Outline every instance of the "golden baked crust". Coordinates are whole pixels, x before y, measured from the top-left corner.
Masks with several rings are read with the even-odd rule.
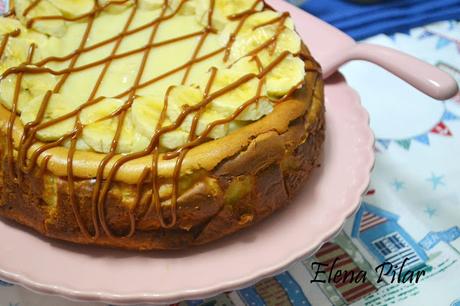
[[[92,152],[76,151],[72,160],[73,182],[69,182],[68,163],[69,149],[61,146],[54,147],[39,155],[30,173],[23,173],[18,168],[18,150],[24,130],[23,124],[16,118],[11,134],[12,140],[8,137],[8,123],[11,112],[0,106],[0,150],[1,166],[0,191],[2,195],[0,206],[0,215],[32,228],[46,236],[79,243],[140,250],[163,249],[178,249],[210,242],[259,222],[287,204],[318,164],[321,148],[324,138],[324,107],[323,84],[319,65],[313,60],[304,45],[301,55],[307,72],[304,86],[292,94],[289,99],[277,104],[273,112],[259,120],[237,130],[222,138],[206,142],[192,148],[178,169],[175,159],[164,159],[163,153],[159,157],[156,176],[152,176],[149,170],[152,165],[152,155],[131,160],[120,167],[107,185],[106,198],[101,205],[94,205],[95,188],[99,188],[96,178],[100,165],[106,154]],[[178,184],[177,206],[159,190],[161,201],[161,217],[151,204],[154,183],[167,189]],[[105,186],[107,177],[122,155],[115,155],[106,165],[101,183]],[[26,153],[30,160],[43,143],[35,142]],[[13,163],[9,160],[8,151],[9,141],[14,142]],[[164,225],[163,220],[174,220],[169,227]],[[180,171],[176,182],[174,176],[176,169]]]

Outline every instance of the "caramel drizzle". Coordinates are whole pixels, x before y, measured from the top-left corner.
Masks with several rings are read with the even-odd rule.
[[[42,74],[47,73],[51,74],[55,76],[59,76],[65,74],[79,72],[86,70],[105,64],[109,61],[109,62],[113,62],[115,60],[124,58],[143,52],[150,50],[155,47],[159,47],[168,45],[184,40],[192,38],[205,34],[210,33],[207,31],[200,31],[185,35],[172,39],[167,40],[157,43],[152,43],[145,46],[122,53],[118,54],[111,54],[109,57],[90,63],[76,67],[63,69],[64,70],[55,70],[45,67],[40,67],[43,65],[43,61],[32,65],[39,67],[20,66],[16,67],[12,67],[6,70],[0,77],[2,79],[8,76],[19,72],[26,73]],[[70,59],[74,57],[69,57]],[[192,59],[195,60],[196,58]]]
[[[247,74],[232,84],[216,92],[207,98],[205,98],[202,103],[196,105],[201,105],[197,110],[203,109],[216,98],[223,95],[232,90],[255,78],[259,78],[259,89],[261,89],[266,76],[270,72],[290,54],[288,51],[284,51],[281,55],[276,58],[271,64],[257,74]],[[165,159],[171,159],[177,157],[182,150],[200,145],[204,141],[212,130],[212,129],[219,125],[228,123],[234,120],[253,103],[261,99],[260,92],[258,89],[259,94],[244,103],[229,117],[215,121],[208,125],[204,132],[194,140],[187,143],[177,149],[167,153],[165,153]],[[196,107],[192,107],[188,109],[194,109]],[[254,55],[253,59],[257,57]]]
[[[253,30],[255,30],[259,28],[277,23],[284,25],[285,22],[288,17],[289,19],[289,13],[285,12],[279,16],[263,23],[257,25],[253,27]]]
[[[97,202],[97,193],[100,187],[100,181],[102,177],[103,173],[103,160],[98,169],[95,190],[92,197],[92,220],[95,233],[91,238],[96,239],[100,234],[99,229],[98,216],[100,213],[96,204]],[[95,97],[110,66],[113,61],[118,50],[122,42],[122,37],[120,36],[112,50],[111,54],[105,64],[103,68],[88,99],[87,104]],[[127,31],[131,25],[135,17],[137,11],[134,7],[123,29],[123,33]],[[76,149],[76,143],[79,137],[75,137],[72,141],[71,151],[69,149],[69,156],[70,164],[73,164],[73,160]],[[77,115],[77,122],[76,124],[79,128],[81,134],[82,128],[79,118],[80,111]],[[69,178],[72,177],[70,173]],[[74,200],[74,195],[72,197]],[[89,236],[89,233],[86,234]]]
[[[274,36],[247,54],[257,63],[259,74],[247,74],[226,87],[211,93],[213,83],[218,72],[216,68],[211,68],[210,77],[201,102],[195,105],[186,107],[171,125],[165,126],[170,93],[175,87],[169,87],[166,93],[163,107],[156,128],[146,149],[142,151],[124,155],[114,162],[105,178],[104,175],[107,165],[115,157],[122,130],[124,119],[136,96],[137,91],[179,72],[184,71],[181,84],[186,84],[194,65],[224,52],[224,61],[228,60],[235,39],[249,16],[258,12],[256,7],[263,0],[256,0],[251,8],[241,13],[230,16],[231,21],[240,19],[235,31],[231,36],[227,46],[203,55],[199,55],[209,34],[215,32],[212,25],[212,19],[214,12],[215,0],[210,0],[210,8],[208,16],[208,24],[204,30],[157,43],[154,40],[161,23],[175,16],[187,0],[183,0],[172,14],[166,15],[169,0],[165,0],[159,17],[144,25],[129,29],[137,11],[137,0],[121,33],[113,37],[87,47],[86,42],[92,29],[95,17],[110,4],[123,4],[129,0],[113,1],[101,7],[96,1],[92,11],[81,16],[70,18],[59,16],[51,16],[32,18],[30,26],[37,20],[57,20],[74,21],[88,18],[88,24],[78,49],[68,55],[60,57],[49,57],[35,63],[35,67],[26,66],[32,63],[33,49],[29,54],[27,63],[7,70],[0,76],[0,80],[11,74],[17,75],[17,89],[9,122],[9,135],[11,135],[19,97],[20,79],[23,74],[51,73],[62,77],[52,91],[48,91],[43,100],[35,120],[25,125],[18,149],[18,163],[21,172],[28,173],[34,169],[40,156],[49,149],[59,146],[69,140],[71,141],[67,159],[67,176],[72,210],[81,231],[86,238],[97,239],[101,236],[100,226],[107,237],[114,239],[132,238],[136,230],[136,222],[145,220],[154,210],[163,228],[171,228],[177,224],[177,207],[179,179],[183,162],[189,150],[208,140],[209,135],[216,126],[227,124],[236,119],[249,107],[263,98],[261,94],[267,75],[291,53],[286,50],[264,69],[258,57],[259,52],[270,47],[275,51],[277,41],[283,30],[287,14],[269,21],[265,24],[279,24]],[[132,87],[116,96],[115,98],[127,98],[125,105],[108,117],[118,117],[117,129],[109,152],[101,162],[98,168],[92,202],[92,219],[95,234],[90,234],[83,221],[76,202],[73,163],[77,142],[84,128],[79,119],[82,110],[103,100],[103,97],[97,97],[98,90],[112,62],[140,52],[144,52],[139,70]],[[125,163],[149,155],[153,156],[151,168],[145,168],[138,180],[134,205],[129,209],[130,229],[125,236],[117,237],[112,231],[106,221],[106,200],[113,181],[118,171]],[[87,101],[73,112],[43,123],[45,113],[53,93],[58,93],[71,73],[95,67],[103,64],[101,73]],[[186,118],[192,114],[193,120],[186,144],[163,155],[163,159],[176,159],[172,180],[172,189],[170,211],[170,220],[166,220],[159,193],[158,163],[160,158],[159,143],[162,136],[180,127]],[[154,78],[141,82],[149,55],[155,48],[198,36],[200,38],[189,61]],[[206,108],[211,102],[255,78],[259,81],[256,95],[244,103],[229,117],[210,123],[201,134],[197,135],[198,123]],[[74,130],[53,142],[47,143],[35,149],[27,164],[27,153],[36,140],[37,132],[48,127],[71,118],[75,118]],[[148,43],[143,47],[124,53],[117,52],[122,41],[126,37],[151,27],[152,31]],[[80,66],[76,65],[80,55],[108,44],[116,42],[110,55],[103,60]],[[149,176],[151,178],[152,192],[150,203],[142,217],[134,214],[140,204],[142,188]],[[71,60],[68,68],[60,71],[55,71],[44,66],[51,62],[62,62]],[[43,158],[39,168],[40,173],[44,173],[52,155],[48,155]],[[41,0],[32,2],[24,14],[27,15]],[[286,98],[292,94],[303,84],[299,83],[290,92]],[[10,152],[13,148],[12,137],[8,137]],[[11,155],[8,162],[15,162]]]
[[[177,221],[177,211],[178,189],[178,184],[180,177],[180,171],[188,150],[182,150],[176,162],[172,178],[173,182],[178,182],[173,184],[170,208],[171,219],[169,223],[166,222],[164,217],[160,199],[158,198],[158,194],[155,195],[155,204],[156,212],[159,217],[161,226],[165,228],[170,228],[174,227]],[[191,60],[195,60],[202,48],[208,35],[212,31],[214,31],[212,27],[212,19],[215,7],[215,0],[210,0],[210,8],[208,14],[208,23],[205,31],[201,37],[199,42],[196,47]],[[193,119],[191,128],[188,137],[188,141],[192,141],[194,139],[197,126],[200,116],[204,111],[204,107],[203,109],[198,110]],[[204,99],[208,96],[210,90],[216,74],[216,70],[214,68],[211,72],[211,77],[204,92]],[[186,83],[188,75],[193,67],[191,64],[187,69],[182,80],[182,84]],[[155,151],[155,161],[158,163],[158,150]],[[159,186],[155,186],[155,190],[159,190]],[[157,184],[159,180],[155,180],[155,184]],[[162,120],[164,120],[163,116]]]
[[[24,10],[22,15],[25,17],[29,14],[31,10],[32,10],[37,6],[39,5],[42,0],[35,0],[31,2],[28,7],[27,6],[25,10]]]
[[[228,19],[231,20],[236,20],[248,15],[251,15],[258,12],[256,9],[257,5],[263,1],[261,0],[255,0],[253,6],[247,10],[228,16]]]
[[[88,232],[83,222],[76,203],[75,198],[75,187],[73,173],[73,158],[76,148],[76,142],[78,138],[81,134],[81,129],[77,128],[76,133],[72,137],[71,144],[68,155],[67,160],[68,182],[68,189],[70,197],[70,202],[72,209],[74,215],[76,219],[78,225],[83,234],[87,237],[89,236]],[[94,23],[95,15],[92,15],[88,22],[88,24],[80,44],[77,50],[81,50],[84,47],[89,36]],[[52,93],[58,93],[70,75],[70,72],[66,72],[55,87]],[[76,64],[81,54],[81,52],[76,56],[70,61],[69,70],[73,68]],[[76,121],[76,126],[80,127],[79,120],[78,117]],[[50,97],[48,94],[47,100],[50,101]],[[26,155],[26,152],[23,154]],[[26,150],[28,149],[26,146]]]
[[[215,0],[210,0],[210,9],[208,15],[208,24],[204,31],[203,32],[197,45],[194,51],[192,56],[191,61],[194,61],[197,57],[201,50],[210,32],[216,32],[216,30],[212,28],[212,18],[214,10],[215,4]],[[187,67],[182,80],[181,84],[185,85],[188,78],[190,72],[193,67],[193,65],[189,65],[191,66]]]
[[[14,123],[17,117],[18,105],[20,93],[21,85],[24,74],[21,73],[16,76],[16,82],[14,92],[11,114],[8,120],[7,125],[7,131],[6,135],[7,139],[13,139],[13,133]],[[14,154],[13,156],[14,146],[13,141],[7,141],[7,151],[6,156],[10,171],[10,176],[12,179],[16,179],[14,172]],[[32,61],[36,46],[32,44],[29,49],[28,56],[26,62],[26,64]],[[20,177],[20,171],[18,171],[18,177]]]
[[[237,26],[235,31],[231,34],[228,43],[227,42],[224,58],[224,62],[227,62],[231,54],[231,52],[232,48],[237,36],[240,32],[248,18],[253,14],[252,13],[248,13],[241,15],[242,17]],[[256,1],[255,1],[252,7],[248,10],[250,12],[255,12],[257,5],[261,2],[258,0]],[[230,20],[235,19],[233,20],[239,19],[238,16],[229,17]]]
[[[126,116],[127,111],[132,104],[134,100],[136,92],[136,89],[141,81],[142,76],[143,76],[146,64],[150,54],[150,48],[144,54],[141,65],[135,80],[132,91],[130,92],[129,97],[123,108],[122,112],[120,115],[118,122],[117,130],[111,146],[110,153],[104,158],[99,167],[104,170],[109,161],[115,156],[118,144],[121,134],[124,120]],[[98,200],[96,204],[97,204],[99,216],[99,220],[105,232],[110,238],[114,238],[105,220],[104,207],[107,194],[110,188],[110,181],[108,181],[109,184],[105,183],[100,193],[97,189]],[[159,28],[159,23],[153,29],[149,38],[149,44],[152,44],[155,38]],[[168,0],[165,0],[160,17],[160,18],[164,16],[168,7]],[[96,189],[95,192],[96,195]]]

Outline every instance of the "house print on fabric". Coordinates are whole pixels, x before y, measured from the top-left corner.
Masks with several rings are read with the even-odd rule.
[[[358,239],[377,260],[381,264],[385,262],[389,262],[393,265],[393,269],[398,269],[406,258],[407,260],[404,266],[404,271],[410,270],[416,270],[424,267],[428,258],[424,250],[417,243],[398,223],[399,216],[364,202],[356,214],[352,232],[352,237]]]
[[[386,282],[377,283],[378,276],[370,264],[363,255],[353,243],[351,239],[342,231],[338,236],[334,238],[332,242],[325,243],[314,256],[307,258],[302,262],[314,279],[316,271],[311,264],[318,263],[328,265],[321,268],[328,274],[334,261],[337,260],[332,271],[333,276],[336,270],[353,272],[355,277],[361,271],[366,272],[366,280],[363,282],[352,282],[348,279],[345,283],[343,281],[327,283],[316,283],[334,306],[339,306],[348,305],[372,293],[377,291],[379,287],[384,286]],[[323,278],[328,277],[323,274]]]
[[[247,305],[256,306],[276,305],[291,306],[312,306],[304,294],[299,284],[294,279],[289,272],[285,272],[277,276],[264,280],[253,286],[239,291],[238,293],[241,298]]]

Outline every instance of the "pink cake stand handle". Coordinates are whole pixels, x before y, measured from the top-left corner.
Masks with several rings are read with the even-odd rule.
[[[449,74],[427,63],[398,51],[390,48],[366,43],[362,43],[354,46],[340,56],[334,55],[336,57],[324,62],[328,63],[322,67],[326,78],[333,74],[343,64],[351,60],[363,60],[371,62],[383,68],[397,76],[419,90],[432,97],[439,100],[446,100],[456,95],[458,91],[458,84]]]

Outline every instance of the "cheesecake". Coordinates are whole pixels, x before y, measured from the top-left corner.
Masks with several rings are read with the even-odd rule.
[[[212,242],[262,221],[290,203],[319,163],[325,128],[323,84],[321,69],[297,33],[289,14],[277,12],[262,0],[14,0],[8,12],[0,18],[0,216],[31,228],[46,237],[82,244],[137,250],[160,250],[181,249]]]

